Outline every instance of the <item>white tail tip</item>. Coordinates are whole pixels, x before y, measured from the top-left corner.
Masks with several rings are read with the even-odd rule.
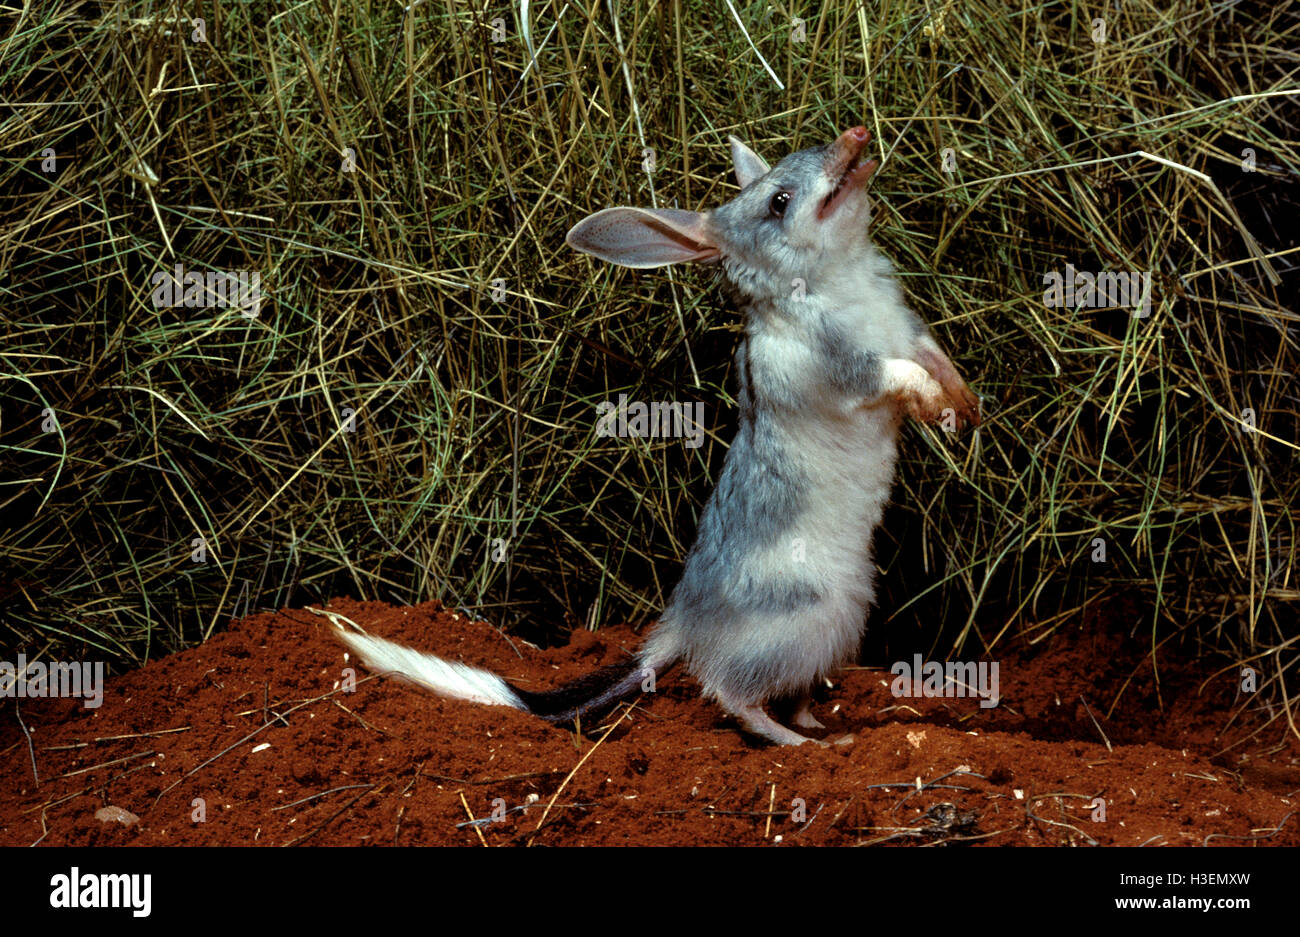
[[[386,640],[351,631],[335,621],[339,637],[360,659],[371,670],[400,677],[442,696],[490,705],[503,705],[526,711],[526,706],[503,679],[488,671],[465,664],[451,661]]]

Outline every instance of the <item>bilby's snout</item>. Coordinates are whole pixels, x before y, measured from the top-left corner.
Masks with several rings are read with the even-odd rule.
[[[855,153],[860,151],[870,139],[870,132],[863,126],[856,126],[845,131],[835,140],[835,145],[855,147]]]
[[[831,217],[845,200],[864,186],[879,165],[875,159],[863,160],[865,148],[871,137],[870,133],[864,126],[856,126],[845,131],[828,147],[826,167],[827,177],[836,181],[818,209],[817,220],[824,221]]]

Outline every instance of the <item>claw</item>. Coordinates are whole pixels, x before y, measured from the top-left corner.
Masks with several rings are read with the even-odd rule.
[[[914,360],[942,387],[945,402],[939,409],[939,415],[930,419],[940,419],[943,409],[950,407],[956,414],[959,420],[973,426],[979,426],[982,421],[979,398],[974,395],[945,354],[937,349],[921,348],[916,352]]]

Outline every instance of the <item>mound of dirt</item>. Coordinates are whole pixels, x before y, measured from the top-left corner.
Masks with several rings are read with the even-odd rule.
[[[846,671],[813,707],[833,738],[854,732],[852,744],[773,749],[746,738],[680,671],[582,736],[512,710],[443,700],[396,680],[372,677],[346,658],[326,618],[305,609],[246,617],[203,645],[109,681],[97,710],[70,699],[25,699],[0,729],[0,842],[7,844],[538,844],[561,845],[952,843],[995,844],[1300,845],[1300,749],[1282,714],[1238,692],[1237,675],[1161,655],[1157,679],[1143,643],[1090,622],[999,658],[1000,702],[990,709],[971,698],[897,698],[887,664]],[[526,689],[541,689],[619,659],[641,640],[630,627],[575,632],[569,646],[544,650],[511,641],[490,626],[429,604],[407,608],[339,599],[327,607],[379,635],[494,670]],[[356,667],[355,690],[344,678]]]

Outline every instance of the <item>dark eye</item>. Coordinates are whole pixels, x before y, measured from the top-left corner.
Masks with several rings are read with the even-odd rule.
[[[785,191],[779,191],[773,195],[769,203],[769,209],[772,215],[778,218],[782,218],[786,212],[791,196],[789,192]]]

